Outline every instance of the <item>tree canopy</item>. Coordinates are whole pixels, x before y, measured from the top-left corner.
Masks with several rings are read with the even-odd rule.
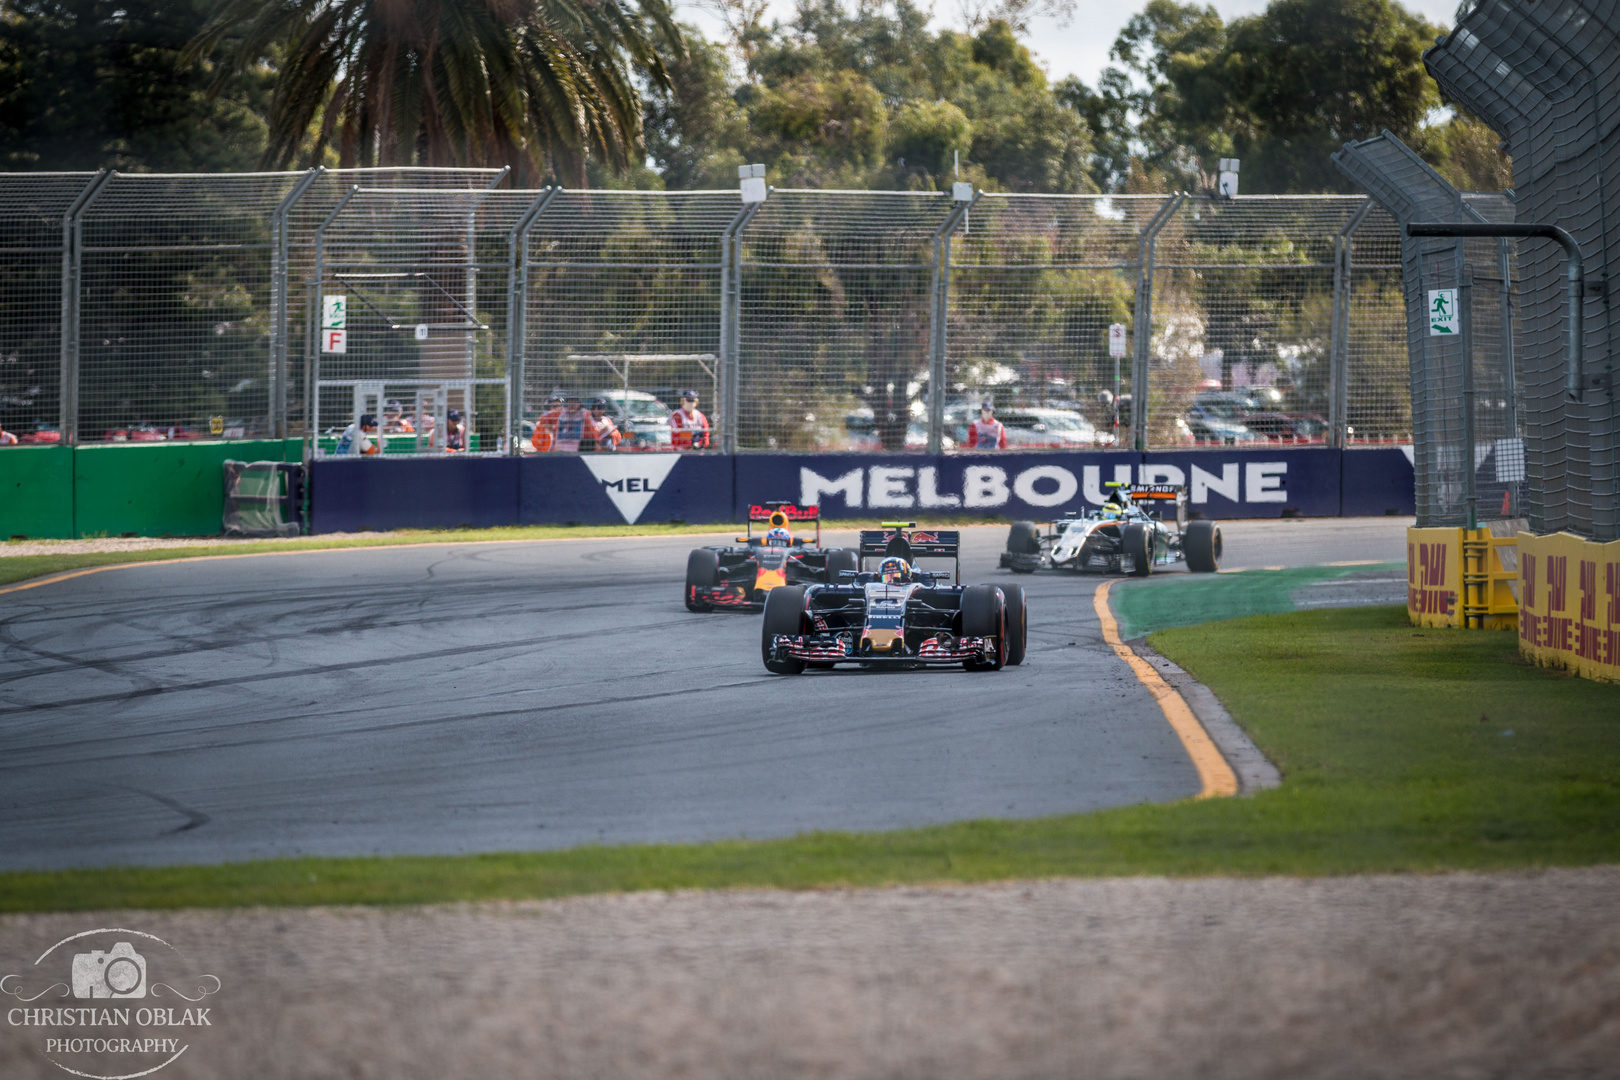
[[[671,68],[671,91],[655,95],[650,110],[648,151],[667,186],[733,186],[738,162],[764,162],[775,184],[791,186],[921,189],[944,187],[959,175],[993,190],[1071,192],[1093,190],[1089,169],[1091,141],[1085,118],[1056,99],[1043,68],[1006,22],[993,19],[975,34],[929,30],[927,13],[908,1],[846,9],[835,0],[803,0],[792,23],[734,35],[745,42],[742,78],[733,84],[725,51],[691,37],[690,57]]]
[[[960,178],[990,190],[1051,192],[1209,190],[1218,157],[1239,156],[1245,193],[1345,190],[1328,157],[1343,142],[1393,130],[1461,188],[1498,189],[1511,184],[1511,165],[1484,124],[1443,102],[1420,57],[1439,29],[1390,0],[1275,0],[1262,12],[1225,22],[1212,7],[1172,0],[1148,0],[1114,41],[1111,65],[1092,87],[1070,77],[1054,84],[1026,40],[1029,15],[1066,13],[1069,0],[958,0],[962,29],[940,29],[914,0],[800,0],[791,20],[767,25],[762,0],[708,0],[726,18],[726,41],[712,42],[670,21],[667,0],[165,0],[14,0],[0,9],[0,168],[221,171],[307,164],[511,164],[520,180],[678,188],[734,186],[737,164],[764,162],[775,185],[937,190]]]

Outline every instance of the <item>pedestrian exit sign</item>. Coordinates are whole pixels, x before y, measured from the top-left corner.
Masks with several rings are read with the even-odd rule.
[[[1428,290],[1429,336],[1446,336],[1459,334],[1456,289]]]

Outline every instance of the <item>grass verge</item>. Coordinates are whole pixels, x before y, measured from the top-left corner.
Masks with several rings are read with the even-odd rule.
[[[546,897],[621,890],[738,887],[814,887],[1062,876],[1400,872],[1580,865],[1620,860],[1620,690],[1523,664],[1512,634],[1413,629],[1400,608],[1362,608],[1261,616],[1158,633],[1150,642],[1212,687],[1286,775],[1282,787],[1250,798],[1192,801],[1024,821],[988,820],[877,834],[815,834],[775,841],[612,847],[477,856],[278,860],[216,866],[109,869],[0,874],[0,911],[305,904],[412,903]]]

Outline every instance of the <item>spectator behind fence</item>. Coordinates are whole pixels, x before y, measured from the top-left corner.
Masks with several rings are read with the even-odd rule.
[[[710,425],[705,415],[697,409],[698,397],[694,390],[680,390],[681,407],[670,414],[669,422],[672,432],[673,449],[680,450],[707,449],[710,443]]]
[[[595,398],[589,404],[590,416],[585,437],[581,440],[580,451],[616,451],[621,439],[621,434],[612,418],[606,415],[608,403],[604,398]]]
[[[15,445],[19,443],[18,437],[14,434],[5,430],[3,425],[0,425],[0,446],[9,445]]]
[[[577,452],[581,449],[581,443],[589,436],[594,437],[595,426],[590,414],[583,406],[578,394],[568,394],[555,422],[555,434],[554,451]]]
[[[375,454],[379,452],[377,445],[366,436],[377,431],[376,417],[372,414],[362,414],[356,422],[350,424],[341,434],[335,448],[336,455],[346,455],[352,453],[357,441],[360,454]]]
[[[563,395],[553,393],[546,399],[545,409],[537,419],[531,439],[531,444],[537,452],[548,452],[554,449],[557,429],[557,422],[561,415],[564,403]]]
[[[967,447],[981,450],[994,449],[1005,449],[1008,444],[1004,425],[993,417],[993,405],[989,400],[981,403],[979,419],[970,424],[968,432]]]
[[[390,400],[385,404],[382,429],[384,433],[414,433],[414,426],[410,418],[405,414],[402,404],[397,400]]]
[[[467,436],[466,427],[461,410],[448,409],[445,436],[445,452],[458,452],[467,450]]]

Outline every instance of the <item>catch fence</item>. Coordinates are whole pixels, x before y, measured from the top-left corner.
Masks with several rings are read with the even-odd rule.
[[[961,449],[982,401],[992,402],[1013,446],[1064,448],[1268,443],[1402,443],[1411,440],[1399,236],[1392,217],[1363,198],[1013,195],[783,190],[673,192],[510,190],[497,170],[315,170],[304,173],[223,175],[3,174],[0,186],[0,424],[30,441],[93,442],[302,436],[312,455],[357,451],[364,441],[341,439],[362,413],[376,415],[385,453],[525,453],[552,396],[606,397],[635,448],[669,445],[667,414],[683,389],[697,392],[719,450],[924,450]]]

